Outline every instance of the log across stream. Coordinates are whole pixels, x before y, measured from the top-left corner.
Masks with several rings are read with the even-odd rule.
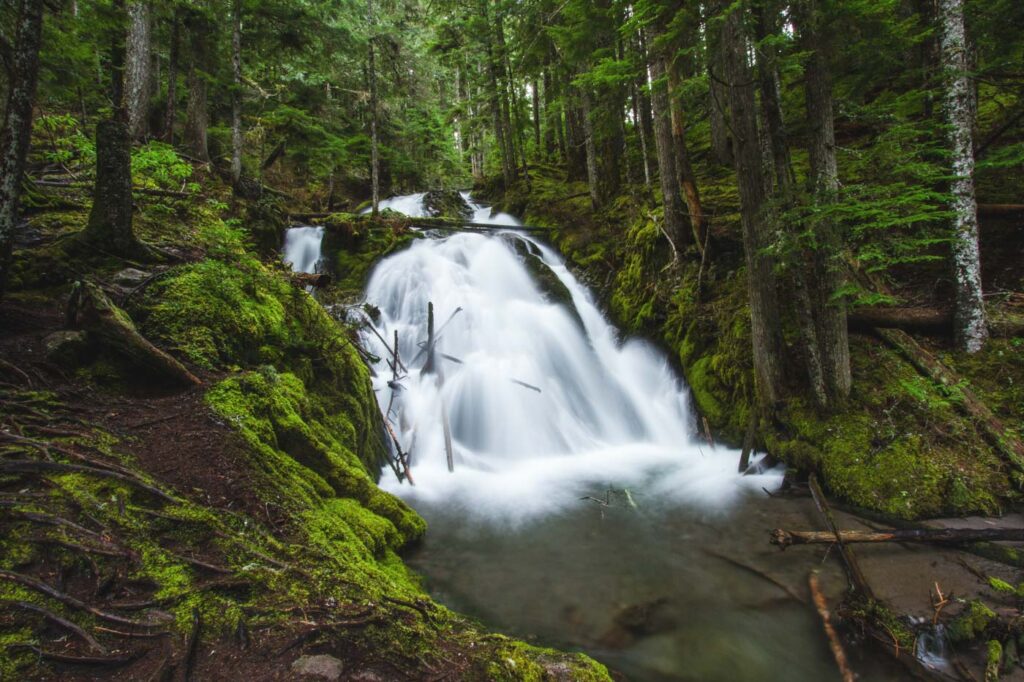
[[[766,542],[767,528],[817,528],[817,515],[809,501],[768,497],[782,473],[737,474],[739,451],[712,447],[698,437],[685,386],[659,351],[640,341],[621,338],[553,250],[515,230],[515,219],[474,204],[473,222],[503,224],[509,232],[466,233],[421,240],[379,262],[366,287],[366,300],[381,310],[376,333],[362,339],[372,355],[389,359],[395,333],[405,370],[397,379],[382,359],[375,380],[378,398],[410,463],[416,486],[398,480],[390,467],[382,471],[381,486],[408,500],[429,522],[426,540],[408,559],[437,599],[498,629],[548,645],[583,650],[634,680],[820,680],[836,678],[836,667],[807,587],[807,571],[821,562],[795,550],[781,553]],[[903,680],[904,672],[876,653],[854,648],[850,662],[862,680]],[[295,261],[315,262],[318,231],[308,229],[290,236]],[[425,373],[428,303],[433,303],[437,362],[443,374]],[[820,565],[822,587],[834,600],[846,586],[838,564]],[[384,205],[413,216],[421,209],[421,195],[392,199]]]

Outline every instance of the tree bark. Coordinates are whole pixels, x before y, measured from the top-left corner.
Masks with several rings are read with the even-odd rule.
[[[815,246],[810,263],[813,284],[811,294],[816,334],[825,386],[830,402],[840,402],[849,396],[852,384],[845,301],[832,299],[844,282],[842,255],[842,238],[834,221],[826,217],[814,219]],[[796,6],[802,48],[809,54],[805,63],[805,97],[808,123],[811,132],[809,149],[810,177],[815,203],[819,206],[826,206],[836,201],[839,190],[838,170],[835,141],[831,75],[825,52],[829,41],[822,34],[819,0],[805,0]]]
[[[143,141],[148,134],[148,114],[151,89],[151,38],[152,34],[151,7],[149,0],[131,0],[128,5],[128,28],[125,82],[126,105],[130,134],[135,141]]]
[[[592,95],[586,86],[580,89],[586,160],[587,181],[592,207],[596,209],[603,205],[598,170],[597,154],[594,137]]]
[[[125,46],[128,30],[127,25],[123,28],[115,28],[112,38],[110,65],[113,110],[111,118],[98,123],[96,129],[96,178],[94,188],[93,203],[83,235],[85,241],[104,251],[128,258],[144,256],[146,251],[134,234],[132,210],[131,146],[132,140],[128,120],[124,88],[126,51]],[[123,0],[114,0],[114,6],[119,23],[128,23]]]
[[[705,21],[705,33],[709,87],[708,105],[712,158],[720,165],[731,165],[733,161],[729,130],[727,121],[728,113],[728,94],[726,86],[723,82],[725,73],[723,49],[719,32],[711,30],[709,24]],[[709,16],[721,12],[721,0],[717,0],[710,5]]]
[[[699,250],[703,251],[705,240],[705,224],[700,196],[687,145],[680,87],[680,79],[678,65],[674,59],[668,63],[668,80],[671,127],[676,167],[681,191],[689,213],[689,220],[695,242]]]
[[[370,96],[371,164],[372,213],[375,217],[379,212],[380,191],[379,180],[379,141],[378,120],[379,114],[376,63],[374,26],[374,11],[373,0],[367,0],[368,16],[371,33],[368,42],[368,73]]]
[[[174,144],[174,128],[176,116],[177,98],[177,84],[180,56],[180,28],[181,24],[180,11],[176,5],[172,15],[169,56],[167,75],[167,91],[165,116],[163,136],[165,141],[170,144]]]
[[[232,140],[231,174],[233,186],[238,188],[242,175],[242,123],[241,119],[242,97],[241,33],[242,27],[241,17],[242,9],[242,0],[233,0],[232,5],[232,91],[231,95],[232,113],[232,122],[231,126]]]
[[[532,117],[534,140],[534,152],[535,158],[539,159],[542,155],[541,136],[541,101],[539,89],[539,82],[535,76],[531,82],[532,98]]]
[[[659,177],[664,209],[664,229],[673,245],[676,258],[689,242],[682,201],[679,193],[678,171],[676,167],[670,117],[671,115],[666,88],[664,59],[660,56],[652,56],[650,60],[651,90],[654,129],[659,171]]]
[[[189,88],[185,134],[185,145],[193,156],[202,161],[209,161],[207,134],[209,120],[207,96],[207,77],[206,72],[209,62],[209,42],[211,29],[209,19],[199,10],[191,10],[187,16],[186,23],[189,39],[191,56],[188,75],[188,84]]]
[[[634,82],[631,86],[631,102],[633,114],[633,120],[634,126],[638,133],[642,159],[642,164],[645,186],[650,187],[651,183],[650,158],[645,128],[642,121],[639,105],[639,98],[636,85]]]
[[[764,219],[765,184],[758,138],[754,88],[751,70],[747,61],[747,42],[743,33],[741,9],[733,9],[724,20],[722,35],[731,124],[734,137],[734,155],[741,206],[741,218],[751,314],[751,326],[754,368],[759,401],[771,406],[783,396],[783,345],[774,258],[764,250],[771,243],[770,224]]]
[[[971,103],[971,87],[967,66],[967,46],[963,7],[963,0],[940,0],[941,50],[946,79],[945,106],[948,121],[954,178],[951,187],[953,197],[954,227],[952,251],[956,292],[956,320],[955,337],[958,348],[969,353],[980,351],[987,338],[982,288],[976,199],[974,186],[973,123],[974,118]]]
[[[0,298],[5,291],[11,259],[14,238],[19,225],[19,201],[27,154],[31,141],[32,115],[37,86],[43,19],[43,3],[36,0],[21,0],[18,7],[14,39],[15,43],[4,111],[3,128],[0,132]]]

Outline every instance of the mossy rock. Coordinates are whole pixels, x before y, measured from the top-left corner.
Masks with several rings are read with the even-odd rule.
[[[459,192],[455,190],[432,190],[425,193],[423,203],[427,216],[467,220],[472,217],[473,212],[469,205]]]

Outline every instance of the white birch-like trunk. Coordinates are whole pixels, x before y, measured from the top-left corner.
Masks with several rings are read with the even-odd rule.
[[[128,30],[125,77],[125,103],[127,110],[130,133],[135,140],[142,140],[148,134],[148,109],[151,90],[151,8],[148,0],[135,0],[128,4]]]
[[[987,330],[982,292],[977,206],[974,187],[973,120],[971,85],[968,77],[966,35],[962,0],[939,0],[939,15],[941,23],[941,50],[946,79],[945,106],[948,120],[954,178],[951,187],[953,197],[954,227],[952,251],[956,292],[955,332],[957,347],[969,353],[980,351],[987,337]]]

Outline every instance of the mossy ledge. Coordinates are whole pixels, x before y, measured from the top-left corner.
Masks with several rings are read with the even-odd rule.
[[[696,250],[685,254],[681,267],[668,268],[669,251],[659,228],[660,206],[638,187],[633,195],[619,195],[595,213],[582,183],[564,182],[558,169],[541,166],[531,170],[529,182],[518,182],[506,191],[495,182],[477,191],[531,224],[555,228],[550,237],[577,275],[591,284],[610,315],[624,331],[650,338],[666,349],[686,377],[694,407],[706,419],[720,441],[740,446],[752,410],[753,388],[749,312],[739,227],[738,200],[731,175],[724,171],[700,178],[702,195],[712,220],[712,256],[703,265]],[[831,492],[852,505],[907,520],[946,515],[997,514],[1021,498],[1006,465],[985,440],[979,428],[956,408],[956,394],[917,373],[908,363],[872,335],[852,334],[853,396],[842,409],[824,416],[800,400],[789,400],[770,421],[762,419],[757,426],[758,444],[796,470],[817,471]],[[1007,423],[1015,423],[1024,371],[1019,352],[1021,339],[996,339],[983,354],[970,356],[944,352],[943,361],[956,368]]]
[[[205,383],[185,397],[190,428],[202,428],[233,478],[231,505],[212,504],[209,490],[185,473],[172,488],[155,472],[191,465],[175,458],[175,443],[143,444],[102,423],[85,420],[57,393],[1,388],[18,432],[75,456],[51,452],[60,463],[76,464],[79,453],[163,492],[158,497],[134,483],[80,472],[0,475],[6,507],[0,546],[0,570],[55,584],[58,576],[69,576],[63,589],[87,602],[96,600],[91,581],[110,578],[100,603],[105,609],[159,625],[171,642],[169,657],[145,640],[98,634],[104,644],[135,652],[147,678],[156,666],[187,665],[190,635],[201,622],[196,668],[216,677],[227,660],[236,661],[238,674],[288,676],[290,663],[304,652],[327,653],[342,660],[347,674],[366,673],[368,679],[420,679],[440,672],[465,680],[609,680],[607,669],[585,656],[545,649],[498,635],[432,601],[399,554],[422,537],[427,525],[413,509],[375,484],[385,451],[381,418],[366,368],[352,341],[353,331],[333,319],[318,301],[292,285],[276,258],[261,260],[250,245],[253,240],[224,204],[212,202],[177,225],[198,252],[192,261],[164,270],[124,304],[141,333],[193,367]],[[0,624],[0,679],[25,679],[52,676],[52,669],[31,647],[53,651],[60,634],[23,609],[5,609]],[[335,258],[353,263],[339,287],[353,292],[381,254],[401,247],[411,236],[386,233],[340,245]],[[75,380],[89,382],[101,401],[141,387],[134,368],[106,361],[76,368]],[[0,579],[0,601],[36,604],[100,634],[103,621],[7,578]],[[20,282],[11,299],[29,304],[39,299],[40,286],[67,286],[57,281]],[[48,544],[39,542],[40,518],[72,518],[79,528],[49,525]],[[9,454],[21,460],[40,456],[34,444],[4,443]],[[64,436],[47,435],[45,429],[63,421],[79,425]],[[117,265],[98,262],[91,275],[102,280]],[[30,272],[35,253],[18,253],[22,272]],[[83,656],[91,653],[82,642],[61,650]],[[121,612],[119,603],[142,603],[137,611]],[[130,454],[150,447],[149,459]]]

